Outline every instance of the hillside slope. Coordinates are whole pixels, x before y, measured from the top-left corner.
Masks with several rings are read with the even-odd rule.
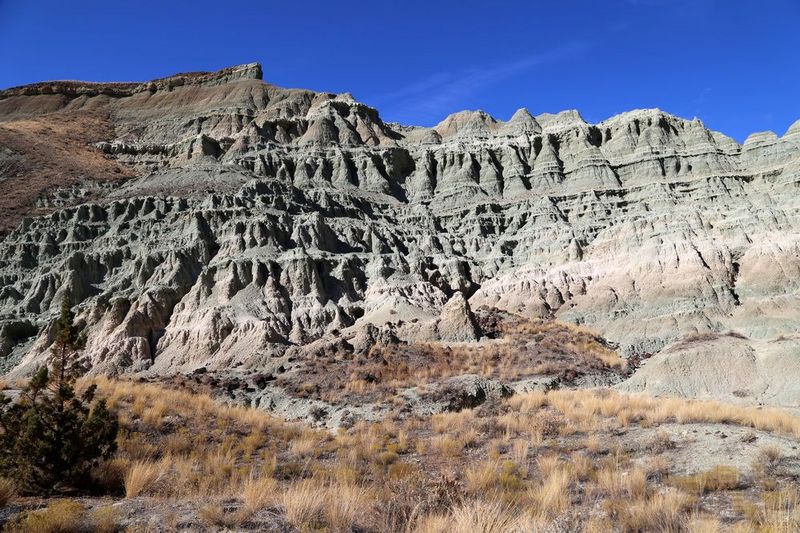
[[[457,112],[432,129],[383,123],[378,112],[349,96],[279,88],[262,81],[261,67],[253,63],[213,73],[185,74],[141,84],[44,83],[0,92],[0,178],[4,195],[3,224],[17,226],[0,244],[0,369],[28,372],[48,349],[50,325],[61,299],[68,295],[89,330],[87,357],[97,372],[116,373],[145,370],[164,374],[201,368],[269,370],[284,365],[299,347],[331,339],[355,344],[370,323],[405,342],[475,341],[480,333],[469,325],[471,310],[486,306],[529,318],[556,318],[590,326],[618,344],[625,355],[649,355],[686,333],[734,330],[758,340],[798,331],[800,128],[800,121],[782,135],[755,133],[742,145],[702,124],[655,110],[636,110],[590,125],[575,111],[535,116],[522,109],[506,122],[479,111]]]

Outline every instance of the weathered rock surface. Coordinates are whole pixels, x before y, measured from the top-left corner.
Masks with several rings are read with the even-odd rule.
[[[756,403],[800,407],[800,384],[797,378],[800,373],[800,341],[796,338],[780,338],[769,341],[748,339],[737,335],[705,334],[678,342],[669,346],[648,360],[631,378],[620,384],[618,388],[630,392],[645,392],[651,395],[679,396],[723,401],[733,403]]]
[[[28,373],[48,349],[52,319],[62,298],[69,297],[89,331],[86,355],[97,372],[117,373],[141,370],[162,373],[207,368],[267,369],[280,364],[290,346],[304,345],[338,330],[394,322],[408,339],[466,341],[480,335],[468,310],[484,304],[529,317],[553,317],[593,326],[629,354],[656,352],[682,334],[733,329],[758,340],[799,331],[800,214],[800,122],[782,136],[755,133],[743,145],[702,125],[655,110],[636,110],[590,125],[575,111],[534,116],[521,109],[507,123],[482,112],[457,112],[432,129],[383,123],[377,111],[349,96],[279,88],[263,82],[258,64],[218,72],[183,75],[143,84],[92,84],[52,82],[0,92],[0,126],[65,114],[102,116],[110,135],[87,149],[137,176],[105,183],[65,181],[62,188],[50,186],[38,196],[48,215],[25,218],[0,244],[0,369]],[[0,137],[0,184],[10,188],[7,172],[35,160],[20,147],[5,148]]]

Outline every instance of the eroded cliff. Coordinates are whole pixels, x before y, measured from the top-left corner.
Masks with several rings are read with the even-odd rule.
[[[96,372],[150,371],[164,373],[197,369],[267,369],[285,364],[297,347],[371,324],[393,323],[393,333],[406,340],[466,341],[478,336],[469,308],[494,307],[527,317],[554,317],[591,326],[619,344],[626,355],[652,353],[685,333],[733,329],[759,340],[798,330],[800,131],[799,121],[780,137],[771,133],[754,134],[742,145],[702,124],[655,110],[636,110],[590,125],[575,111],[534,116],[522,109],[505,122],[478,111],[452,114],[433,129],[384,123],[376,110],[349,96],[279,88],[263,82],[259,65],[246,65],[214,73],[186,74],[142,84],[45,83],[0,92],[0,133],[65,117],[95,117],[103,125],[77,143],[93,164],[55,172],[43,185],[30,188],[40,152],[0,138],[0,184],[18,207],[8,218],[17,227],[0,242],[0,369],[28,372],[48,349],[50,325],[61,299],[68,296],[88,328],[87,357]],[[40,131],[38,143],[62,143],[62,133]]]

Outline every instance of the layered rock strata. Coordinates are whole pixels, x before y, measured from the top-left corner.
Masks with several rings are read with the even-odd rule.
[[[289,349],[345,329],[392,322],[407,340],[467,342],[480,336],[468,309],[484,305],[531,317],[554,317],[593,327],[618,344],[626,355],[654,353],[682,334],[733,329],[760,340],[798,331],[800,263],[798,184],[800,180],[800,120],[781,137],[771,133],[753,134],[743,145],[695,120],[685,120],[658,110],[636,110],[590,125],[575,111],[534,116],[522,109],[505,122],[478,111],[456,113],[432,128],[383,123],[377,111],[348,95],[279,88],[262,81],[260,65],[246,65],[213,73],[187,74],[143,84],[44,83],[0,92],[0,126],[67,113],[101,115],[110,129],[108,139],[92,142],[91,150],[136,176],[98,185],[89,175],[77,186],[47,188],[38,198],[49,214],[24,218],[0,245],[0,368],[27,373],[41,360],[51,341],[51,324],[62,298],[69,298],[89,331],[86,355],[95,372],[116,373],[145,370],[161,373],[199,369],[257,369],[278,365]],[[0,147],[0,172],[32,160],[23,150]]]

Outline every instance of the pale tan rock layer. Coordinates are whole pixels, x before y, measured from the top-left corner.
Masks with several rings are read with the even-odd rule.
[[[61,298],[68,294],[89,328],[88,357],[96,372],[172,371],[196,368],[260,368],[280,357],[288,347],[366,323],[396,322],[409,339],[467,341],[479,336],[468,310],[486,304],[526,316],[555,317],[589,325],[620,344],[625,353],[655,352],[685,332],[735,330],[764,340],[798,330],[800,126],[799,122],[784,135],[754,134],[742,145],[695,120],[685,120],[657,110],[636,110],[590,125],[575,111],[535,116],[522,109],[506,122],[479,111],[457,112],[432,129],[384,123],[376,110],[344,95],[278,88],[262,81],[259,65],[247,65],[215,73],[188,74],[144,84],[89,84],[54,82],[0,92],[0,122],[62,111],[107,113],[116,135],[95,145],[108,157],[131,167],[140,177],[98,190],[88,175],[85,188],[103,200],[81,204],[82,190],[50,191],[41,204],[70,205],[48,216],[27,219],[0,243],[0,367],[28,372],[48,348],[50,325]],[[0,158],[25,156],[0,149]]]

